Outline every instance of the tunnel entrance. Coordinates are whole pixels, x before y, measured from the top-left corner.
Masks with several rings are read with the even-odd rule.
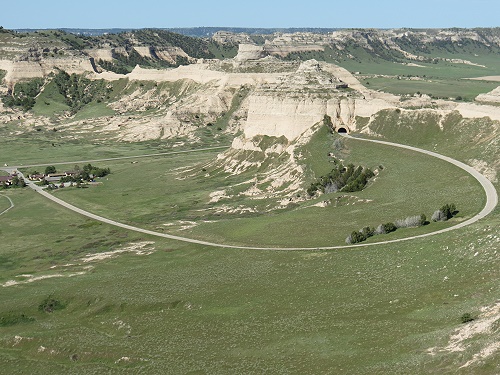
[[[348,133],[347,129],[344,127],[339,127],[337,130],[338,133]]]

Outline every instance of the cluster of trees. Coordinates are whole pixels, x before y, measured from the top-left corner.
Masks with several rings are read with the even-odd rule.
[[[371,178],[375,175],[371,169],[360,166],[357,167],[350,163],[346,168],[342,163],[335,159],[334,160],[335,166],[331,172],[324,176],[321,176],[317,181],[313,182],[307,190],[308,196],[314,196],[318,190],[324,193],[327,193],[340,191],[345,192],[354,192],[363,190],[370,178]]]
[[[123,54],[115,52],[112,53],[113,61],[108,61],[98,60],[99,65],[105,69],[120,74],[126,74],[132,71],[135,66],[138,65],[143,67],[160,68],[177,67],[181,65],[187,65],[190,63],[187,57],[180,56],[176,56],[176,61],[173,63],[162,59],[157,56],[155,47],[150,47],[152,58],[142,56],[132,47],[128,46],[126,50],[128,54]]]
[[[87,104],[95,100],[101,100],[105,97],[109,90],[106,87],[104,80],[91,80],[81,75],[73,74],[70,75],[62,70],[60,70],[54,77],[54,82],[57,86],[59,91],[65,98],[66,103],[73,111],[77,111]]]
[[[36,78],[27,82],[17,83],[12,91],[8,92],[2,99],[3,102],[6,107],[22,107],[22,109],[26,111],[32,109],[36,102],[35,98],[39,93],[44,84],[44,80],[40,78]]]
[[[64,71],[59,70],[57,74],[52,78],[57,87],[59,92],[64,96],[66,104],[75,112],[87,104],[94,100],[100,101],[104,99],[110,91],[103,80],[91,80],[81,75],[73,74],[70,75]],[[26,82],[17,83],[2,99],[2,101],[6,107],[20,107],[25,111],[31,110],[36,103],[36,98],[44,86],[44,80],[40,78],[36,78]]]
[[[202,38],[195,38],[188,36],[171,32],[166,30],[150,29],[134,30],[134,36],[140,43],[153,46],[163,47],[172,46],[181,48],[184,51],[190,56],[196,58],[205,58],[209,59],[214,57],[213,53],[210,52],[209,47],[209,41]]]
[[[91,181],[95,178],[103,177],[111,173],[110,168],[101,168],[93,165],[89,163],[80,168],[79,164],[74,166],[74,174],[62,177],[60,180],[61,183],[70,182],[75,182],[75,183],[87,181],[87,182]],[[55,166],[47,166],[45,169],[45,175],[57,173]],[[31,174],[38,174],[36,170]]]
[[[381,224],[375,228],[373,227],[365,227],[358,231],[354,231],[346,238],[345,242],[348,244],[353,244],[357,243],[362,242],[375,235],[385,234],[390,233],[395,231],[399,228],[418,227],[422,226],[427,224],[427,220],[425,214],[415,216],[411,216],[404,219],[396,220],[396,222],[390,222]]]
[[[116,72],[128,70],[130,72],[137,65],[144,67],[153,67],[157,68],[166,67],[172,67],[173,65],[166,61],[159,59],[153,59],[141,56],[137,51],[130,46],[126,47],[127,54],[123,54],[113,51],[112,56],[113,60],[110,64],[111,69],[109,70]],[[104,69],[106,67],[102,65]]]
[[[375,235],[390,233],[395,231],[400,228],[414,228],[423,226],[429,224],[429,223],[425,214],[410,216],[404,219],[399,219],[394,222],[390,222],[383,224],[381,224],[375,228],[373,227],[364,227],[358,231],[354,231],[346,238],[345,242],[348,244],[353,244],[362,242]],[[439,209],[435,211],[431,218],[432,221],[444,221],[449,219],[454,216],[457,212],[455,204],[451,203],[452,204],[446,204]]]
[[[127,74],[131,72],[132,68],[128,65],[118,60],[111,61],[107,61],[99,59],[97,62],[103,69],[119,74]]]

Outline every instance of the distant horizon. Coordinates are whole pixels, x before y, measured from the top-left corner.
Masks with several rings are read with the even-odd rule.
[[[228,0],[208,2],[198,0],[170,3],[166,3],[160,0],[143,0],[139,3],[130,0],[108,1],[87,0],[84,4],[74,4],[59,0],[45,2],[26,0],[22,2],[8,2],[2,6],[2,17],[0,25],[9,30],[76,29],[139,29],[152,28],[163,29],[214,28],[282,29],[299,28],[332,29],[446,29],[455,28],[466,29],[499,27],[500,2],[496,0],[477,0],[473,2],[462,0],[422,0],[412,3],[390,0],[346,2],[320,0],[308,3],[296,0],[289,0],[284,7],[282,2],[277,3],[270,0],[256,0],[246,3],[239,3]],[[230,24],[240,26],[220,26]]]

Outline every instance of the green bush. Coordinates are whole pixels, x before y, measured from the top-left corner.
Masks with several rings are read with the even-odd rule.
[[[456,211],[456,205],[453,203],[449,204],[446,204],[439,209],[443,212],[447,219],[449,219],[453,217],[455,215]]]
[[[383,224],[384,229],[384,233],[389,233],[393,232],[397,230],[397,228],[395,224],[391,222],[390,222]]]
[[[66,306],[64,303],[56,299],[51,296],[49,296],[46,298],[39,304],[38,309],[39,311],[49,313],[53,312],[57,310],[61,310],[65,308]]]
[[[364,234],[358,231],[353,231],[346,239],[346,243],[349,244],[354,244],[362,242],[366,240],[366,238]]]
[[[45,169],[45,175],[50,174],[57,173],[56,168],[55,166],[47,166]]]
[[[464,324],[475,320],[475,318],[471,315],[473,314],[468,313],[464,313],[461,317],[461,322]]]
[[[7,313],[7,314],[0,316],[0,327],[6,327],[15,325],[23,323],[33,322],[35,319],[32,317],[26,316],[25,314],[21,313],[22,314],[16,313]]]

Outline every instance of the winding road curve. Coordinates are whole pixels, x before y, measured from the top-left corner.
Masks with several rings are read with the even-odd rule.
[[[461,228],[476,222],[486,216],[493,211],[498,202],[498,196],[495,188],[489,180],[473,168],[461,162],[446,156],[433,152],[410,146],[390,142],[359,138],[346,135],[346,137],[353,140],[370,142],[407,149],[435,157],[446,161],[457,166],[472,175],[482,186],[485,192],[487,200],[483,209],[475,216],[467,220],[450,227],[433,232],[399,239],[369,243],[364,243],[351,245],[335,246],[313,247],[264,247],[242,246],[216,243],[152,231],[122,223],[97,215],[74,206],[50,194],[32,182],[25,179],[30,187],[52,201],[80,214],[99,221],[115,226],[129,230],[154,236],[201,245],[222,248],[253,250],[292,251],[323,250],[341,249],[348,248],[371,246],[394,243],[432,236]],[[10,172],[17,167],[11,167],[4,170]],[[149,156],[164,155],[169,153],[155,154]],[[113,158],[105,160],[117,160],[121,158]],[[57,164],[70,164],[75,162],[59,163]],[[181,152],[194,152],[195,150]]]
[[[7,199],[10,203],[10,207],[7,208],[0,212],[0,216],[6,213],[10,210],[15,206],[13,202],[10,197],[6,196],[2,194],[0,194],[0,197],[3,197]]]

